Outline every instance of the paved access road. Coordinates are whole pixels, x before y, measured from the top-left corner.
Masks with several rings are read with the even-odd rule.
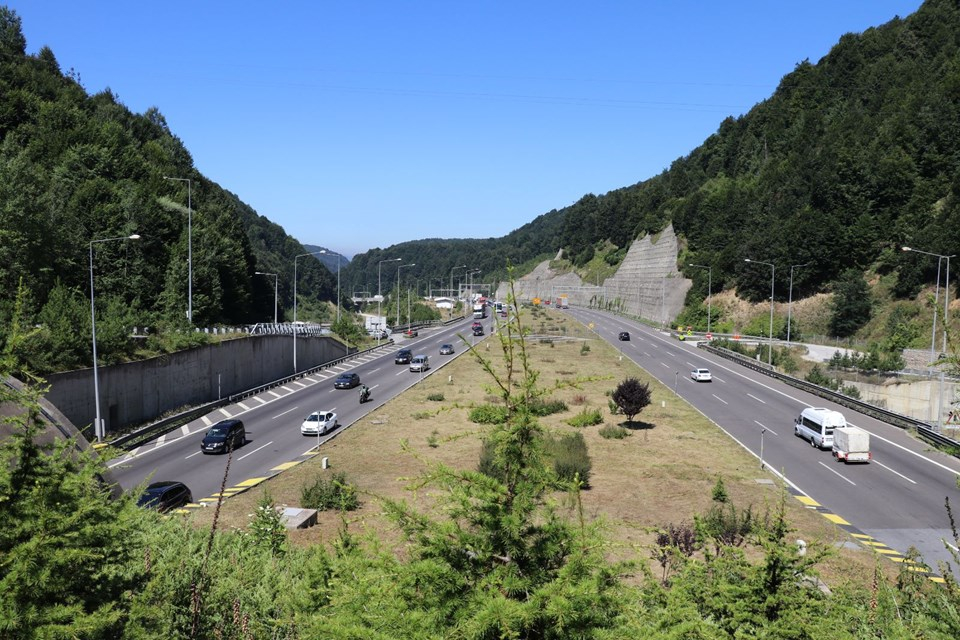
[[[401,348],[410,348],[415,355],[429,354],[431,368],[425,375],[443,374],[442,365],[467,351],[459,333],[472,343],[481,339],[472,337],[470,330],[473,318],[446,327],[421,330],[421,337],[407,340],[359,355],[338,365],[219,409],[109,463],[114,477],[125,490],[131,490],[147,480],[180,480],[188,486],[198,504],[214,502],[221,489],[227,462],[227,455],[206,455],[200,452],[200,442],[208,426],[223,418],[236,418],[243,420],[249,441],[233,453],[224,494],[233,494],[255,485],[267,478],[316,454],[318,445],[335,436],[354,422],[419,381],[422,374],[410,372],[408,365],[394,364],[394,355]],[[300,424],[309,413],[322,410],[336,411],[341,428],[318,438],[300,435]],[[358,389],[340,390],[333,389],[333,378],[345,371],[356,372],[371,391],[371,401],[360,405]],[[454,355],[439,356],[439,346],[451,342],[456,350]],[[488,330],[492,326],[492,320],[483,321]]]
[[[761,373],[740,366],[646,326],[604,312],[570,308],[569,313],[595,330],[598,336],[619,348],[623,353],[693,405],[758,458],[758,478],[762,478],[761,462],[769,473],[782,474],[800,500],[851,533],[862,543],[897,561],[912,546],[917,548],[936,572],[938,560],[952,561],[943,541],[953,542],[944,500],[948,497],[960,520],[959,460],[936,451],[898,428],[794,388]],[[845,465],[834,460],[830,452],[812,448],[807,441],[794,436],[793,421],[804,407],[827,407],[842,412],[849,423],[870,432],[873,461],[865,465]],[[712,383],[694,382],[690,377],[691,369],[708,367],[713,375]],[[626,330],[632,335],[629,342],[617,341],[618,332]]]

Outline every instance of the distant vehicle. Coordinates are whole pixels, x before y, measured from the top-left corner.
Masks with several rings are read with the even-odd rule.
[[[483,326],[476,322],[472,329],[473,335],[476,336],[480,336],[484,335],[484,331]]]
[[[699,381],[712,382],[712,377],[711,372],[705,368],[698,368],[691,371],[691,378],[695,381]]]
[[[481,303],[473,305],[473,319],[481,319],[486,318],[486,305]]]
[[[440,355],[451,355],[455,353],[454,348],[452,344],[442,344],[439,350]]]
[[[564,309],[569,309],[568,302],[568,298],[566,295],[562,295],[557,298],[557,308]]]
[[[302,435],[324,435],[338,427],[337,414],[331,411],[317,411],[308,415],[301,425],[300,429]]]
[[[224,453],[230,450],[234,450],[246,443],[245,429],[242,420],[228,419],[216,423],[209,428],[201,442],[200,446],[202,453]]]
[[[623,331],[618,334],[618,340],[621,341],[630,341],[630,336],[629,332],[625,331]]]
[[[408,329],[404,334],[405,336],[409,338],[416,337],[418,336],[418,331],[414,329]]]
[[[835,428],[832,449],[833,456],[838,460],[846,463],[857,462],[869,463],[872,458],[872,454],[870,450],[870,433],[859,428],[851,426]]]
[[[388,331],[381,329],[377,330],[371,330],[367,333],[373,338],[377,339],[387,339],[389,336]]]
[[[354,373],[342,373],[335,379],[334,386],[337,389],[347,389],[357,387],[360,383],[360,378],[358,374]]]
[[[412,372],[424,372],[430,368],[429,361],[429,357],[426,355],[417,355],[410,361],[409,370]]]
[[[144,492],[138,499],[137,503],[139,507],[151,508],[164,513],[184,506],[193,502],[191,491],[184,483],[177,481],[160,481],[148,485]]]
[[[809,440],[811,446],[823,449],[832,449],[835,429],[845,427],[846,423],[844,416],[839,412],[823,408],[805,408],[795,420],[795,435]]]
[[[395,364],[409,364],[413,356],[412,350],[408,349],[400,349],[397,353],[395,357]]]

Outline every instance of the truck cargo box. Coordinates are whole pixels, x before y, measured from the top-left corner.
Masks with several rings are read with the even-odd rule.
[[[832,448],[833,454],[837,459],[846,462],[869,462],[872,458],[869,433],[859,428],[851,426],[835,428]]]

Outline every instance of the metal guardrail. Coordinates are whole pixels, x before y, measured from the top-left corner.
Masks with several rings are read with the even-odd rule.
[[[392,339],[384,342],[380,345],[361,351],[354,352],[297,373],[199,406],[147,425],[127,434],[122,435],[110,442],[113,446],[128,450],[132,449],[160,434],[169,432],[194,420],[217,408],[234,403],[242,399],[282,385],[336,365],[344,361],[362,354],[394,344]]]
[[[888,423],[903,429],[914,429],[921,438],[935,445],[953,450],[948,453],[960,456],[960,442],[947,437],[939,433],[928,423],[890,411],[800,379],[776,371],[767,364],[730,350],[699,342],[698,347],[722,357],[780,380],[792,386]]]

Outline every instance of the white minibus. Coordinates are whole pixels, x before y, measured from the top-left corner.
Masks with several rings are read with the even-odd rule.
[[[805,408],[795,421],[795,435],[809,440],[811,446],[823,449],[832,449],[834,429],[846,426],[844,416],[839,412],[823,408]]]

